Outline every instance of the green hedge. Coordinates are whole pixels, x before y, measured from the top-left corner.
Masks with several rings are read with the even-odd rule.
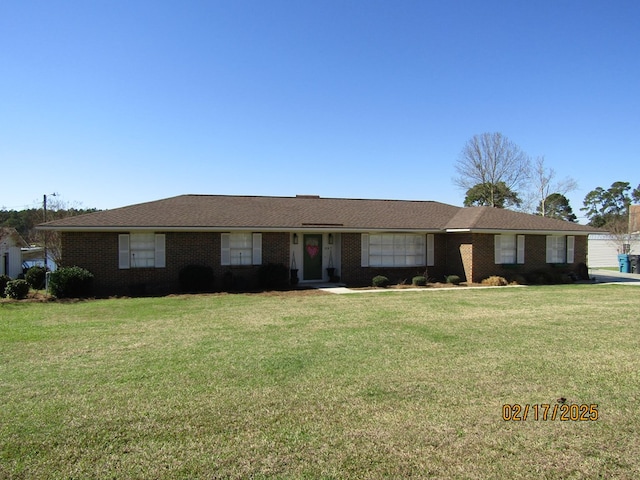
[[[289,283],[289,269],[284,265],[280,263],[269,263],[259,267],[257,274],[258,274],[258,281],[261,288],[268,289],[276,289],[285,288]]]
[[[180,287],[183,292],[192,293],[209,292],[213,290],[214,286],[214,273],[212,267],[201,265],[194,265],[188,265],[182,268],[179,273],[179,279]]]
[[[26,271],[25,275],[25,279],[32,288],[36,290],[40,290],[45,287],[46,275],[46,268],[39,266],[33,266]]]
[[[4,293],[6,297],[19,300],[27,297],[30,289],[29,285],[26,280],[21,279],[13,280],[8,282],[5,288]]]
[[[93,274],[87,270],[76,266],[71,267],[63,267],[51,273],[49,281],[49,289],[51,294],[58,298],[86,298],[92,296],[93,290]]]
[[[372,285],[375,287],[380,287],[385,288],[389,286],[390,285],[390,281],[386,276],[378,275],[379,276],[375,276],[372,280]]]
[[[426,286],[427,282],[427,280],[425,276],[414,276],[412,279],[412,285],[417,286]]]
[[[2,274],[4,275],[0,275],[0,297],[4,297],[5,295],[5,289],[7,285],[11,280],[11,279],[8,275]]]
[[[446,277],[446,283],[452,284],[455,285],[459,285],[461,281],[460,277],[457,275],[449,275],[447,276]]]

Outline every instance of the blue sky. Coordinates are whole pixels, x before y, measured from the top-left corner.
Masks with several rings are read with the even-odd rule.
[[[45,193],[58,192],[62,201],[105,209],[187,193],[269,195],[318,194],[325,197],[423,199],[461,205],[465,194],[453,185],[454,165],[465,143],[475,134],[500,131],[534,158],[543,155],[559,179],[571,175],[581,188],[568,196],[577,215],[588,190],[620,180],[640,184],[640,3],[636,1],[567,1],[259,0],[197,1],[125,0],[25,0],[0,3],[0,155],[1,171],[0,208],[35,207]]]

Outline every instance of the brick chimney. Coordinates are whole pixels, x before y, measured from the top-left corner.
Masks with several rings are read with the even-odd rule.
[[[640,233],[640,205],[630,205],[629,220],[629,232],[634,233]]]

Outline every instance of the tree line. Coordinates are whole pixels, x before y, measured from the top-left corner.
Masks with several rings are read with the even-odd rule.
[[[0,226],[15,228],[18,233],[30,244],[38,244],[41,240],[41,233],[34,228],[45,221],[43,208],[32,208],[23,210],[0,210]],[[88,209],[80,208],[64,208],[54,207],[51,209],[47,208],[46,217],[46,221],[50,221],[97,211],[97,209],[92,208]]]
[[[69,217],[99,211],[94,208],[87,208],[71,207],[59,200],[50,203],[46,211],[46,219],[44,208],[33,208],[21,210],[0,210],[0,227],[13,227],[29,245],[44,246],[46,236],[46,244],[48,253],[47,257],[53,259],[54,262],[59,264],[61,259],[61,244],[58,232],[47,232],[36,230],[36,226],[46,221],[50,221],[57,220]]]
[[[554,170],[546,166],[544,157],[537,157],[534,161],[517,145],[499,132],[474,135],[465,145],[455,165],[457,175],[453,180],[456,185],[465,191],[464,206],[486,206],[515,209],[576,223],[577,219],[566,195],[577,188],[577,182],[571,177],[558,179]],[[634,203],[640,203],[640,184],[633,190],[630,182],[616,181],[608,189],[597,187],[586,195],[581,209],[589,221],[589,225],[619,231],[628,225],[629,206]]]
[[[465,145],[455,165],[457,175],[452,181],[465,191],[464,206],[487,206],[520,210],[539,215],[574,222],[577,218],[566,196],[570,192],[577,189],[577,182],[571,177],[557,179],[555,170],[547,166],[544,157],[537,157],[534,161],[516,144],[499,132],[474,135]],[[630,182],[616,181],[608,189],[598,186],[585,196],[582,209],[591,226],[605,228],[611,231],[622,231],[628,223],[629,208],[631,204],[640,203],[640,184],[634,189]],[[50,205],[46,212],[41,208],[18,210],[0,210],[0,226],[13,227],[30,244],[42,245],[43,232],[34,229],[40,223],[98,211],[94,208],[71,207],[59,200]],[[49,232],[47,241],[56,236],[55,232]]]

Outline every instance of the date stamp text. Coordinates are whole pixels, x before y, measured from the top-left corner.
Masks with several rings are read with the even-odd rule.
[[[502,419],[505,421],[525,421],[529,420],[540,421],[595,421],[599,419],[598,404],[564,404],[504,404],[502,407]]]

